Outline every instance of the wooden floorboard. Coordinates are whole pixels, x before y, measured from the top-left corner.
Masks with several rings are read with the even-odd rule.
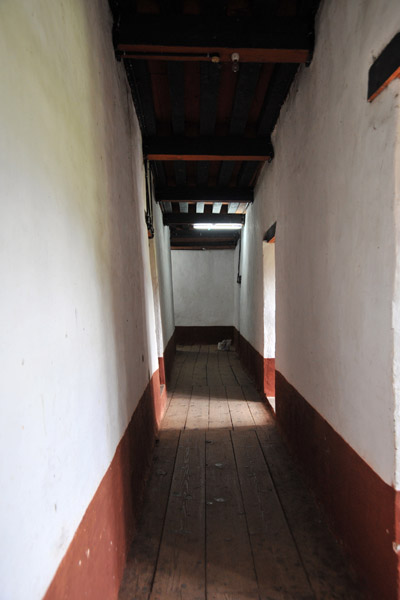
[[[206,454],[207,465],[206,470],[206,545],[207,567],[207,598],[211,600],[242,599],[253,599],[259,597],[257,583],[246,520],[230,435],[230,431],[209,431],[207,435]]]
[[[254,428],[255,426],[254,420],[247,403],[240,385],[226,386],[227,394],[227,399],[233,426],[235,428]]]
[[[153,467],[147,488],[144,507],[129,555],[118,600],[206,600],[363,600],[356,581],[341,547],[334,540],[320,511],[289,454],[277,429],[273,412],[265,403],[242,367],[235,351],[218,351],[216,346],[178,346],[168,391],[168,405],[154,453]]]
[[[186,598],[196,600],[206,600],[205,573],[205,452],[204,433],[197,431],[186,431],[181,434],[164,529],[151,596],[151,600],[174,600],[178,598]]]
[[[289,455],[278,433],[271,440],[271,436],[266,430],[256,430],[265,457],[270,469],[276,491],[296,545],[299,550],[315,596],[316,600],[362,600],[365,596],[360,593],[355,577],[342,550],[333,537],[328,528],[321,512],[295,464]]]
[[[258,581],[259,595],[262,600],[289,600],[293,598],[304,600],[314,600],[314,596],[305,570],[291,534],[277,495],[255,431],[248,430],[231,432],[235,454],[254,560]]]
[[[186,429],[201,429],[206,430],[208,429],[209,415],[209,387],[204,385],[193,385],[192,392],[186,422]]]
[[[208,422],[209,429],[215,429],[219,430],[228,429],[232,429],[232,422],[226,395],[226,391],[225,387],[221,385],[222,386],[214,386],[210,387],[209,416],[209,424]]]
[[[180,434],[179,430],[161,432],[153,456],[153,466],[146,490],[143,510],[138,525],[137,533],[128,555],[127,562],[119,594],[119,600],[148,600],[151,591],[165,518]]]

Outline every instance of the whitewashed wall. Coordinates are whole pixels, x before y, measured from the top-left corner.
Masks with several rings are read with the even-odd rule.
[[[240,331],[259,352],[263,351],[262,337],[253,319],[262,320],[262,235],[277,220],[276,255],[277,317],[277,368],[287,379],[386,482],[393,483],[395,476],[394,393],[393,366],[393,311],[396,246],[395,201],[397,205],[395,170],[399,154],[399,105],[400,83],[397,79],[371,104],[366,101],[368,70],[374,59],[398,31],[400,19],[400,4],[391,0],[355,2],[324,0],[317,20],[316,47],[311,67],[300,69],[281,114],[274,135],[275,157],[271,165],[266,165],[257,188],[255,203],[248,212],[242,251],[243,278],[240,293]]]
[[[170,234],[169,227],[163,225],[161,210],[158,205],[154,205],[154,217],[156,256],[159,289],[160,307],[160,311],[162,323],[163,351],[172,337],[175,328],[174,309],[172,274],[172,268],[170,244]]]
[[[271,243],[263,242],[263,309],[264,337],[263,354],[264,358],[275,358],[275,317],[276,313],[275,290],[275,244]]]
[[[157,363],[147,238],[144,224],[143,179],[140,135],[122,65],[115,62],[111,39],[111,18],[106,0],[83,1],[79,0],[3,0],[0,4],[0,62],[1,82],[0,105],[0,269],[2,282],[0,298],[1,360],[0,397],[0,490],[1,535],[0,540],[0,595],[3,600],[40,599],[48,586],[114,454],[117,445]]]
[[[192,251],[179,250],[172,253],[173,292],[175,311],[175,322],[177,326],[231,326],[234,322],[234,250]]]

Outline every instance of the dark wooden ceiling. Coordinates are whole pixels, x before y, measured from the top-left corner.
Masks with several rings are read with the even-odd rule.
[[[314,18],[320,0],[135,0],[109,0],[114,19],[114,45],[117,58],[124,62],[142,132],[144,156],[149,160],[154,179],[155,197],[164,212],[164,222],[171,227],[171,248],[230,248],[235,246],[239,235],[238,231],[197,231],[192,226],[198,222],[222,222],[243,221],[246,209],[253,200],[253,190],[263,164],[274,159],[271,135],[299,64],[311,62],[313,48]]]

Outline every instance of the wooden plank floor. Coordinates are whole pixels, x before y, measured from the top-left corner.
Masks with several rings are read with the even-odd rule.
[[[266,408],[234,352],[219,352],[215,346],[182,346],[178,348],[169,389],[169,402],[156,447],[143,511],[129,555],[118,600],[166,600],[178,598],[188,600],[237,600],[246,599],[275,600],[361,600],[367,597],[360,592],[345,555],[330,533],[320,512],[282,442],[270,412]]]

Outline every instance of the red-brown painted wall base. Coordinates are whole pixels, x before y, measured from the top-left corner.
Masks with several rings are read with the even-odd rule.
[[[171,374],[174,360],[176,351],[176,333],[174,329],[174,332],[165,348],[164,353],[164,357],[165,377],[167,383],[170,379]]]
[[[216,344],[225,339],[234,339],[234,326],[177,326],[175,329],[176,339],[176,343],[181,345],[202,344]]]
[[[264,358],[264,392],[265,396],[275,397],[275,358]]]
[[[276,413],[277,421],[293,454],[301,463],[308,479],[331,521],[333,529],[343,541],[353,557],[361,577],[368,585],[374,599],[393,600],[398,599],[398,560],[392,545],[396,537],[396,491],[385,483],[278,371],[276,375]]]
[[[265,396],[275,396],[275,358],[265,358],[235,329],[234,336],[235,344],[235,348],[239,355],[242,364],[254,381],[259,391],[263,392]]]
[[[264,386],[264,359],[252,345],[238,332],[238,346],[236,349],[239,355],[240,361],[245,369],[254,381],[258,390],[263,392]]]
[[[166,395],[160,396],[160,386],[158,370],[151,379],[117,448],[109,468],[103,478],[45,595],[44,600],[116,600],[126,560],[127,550],[132,539],[138,514],[141,507],[146,478],[149,470],[158,423],[165,409]]]
[[[175,330],[164,350],[163,356],[158,358],[159,368],[160,384],[165,385],[167,381],[169,381],[174,359],[176,350]]]

